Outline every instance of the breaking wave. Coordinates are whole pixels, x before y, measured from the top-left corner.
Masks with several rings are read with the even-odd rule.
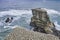
[[[55,28],[60,31],[60,12],[52,9],[44,9],[48,11],[47,12],[49,16],[51,21],[54,22],[54,23],[56,27]]]
[[[3,32],[7,30],[7,29],[11,29],[15,28],[15,25],[17,25],[29,28],[28,25],[29,27],[28,23],[29,24],[31,16],[32,16],[32,14],[31,10],[11,10],[7,11],[4,11],[0,12],[0,30],[1,28],[0,32]],[[11,23],[5,23],[5,21],[8,17],[11,18],[9,17],[13,17],[13,19]],[[3,30],[2,31],[2,29],[3,29]],[[4,29],[5,29],[5,30],[4,31]]]

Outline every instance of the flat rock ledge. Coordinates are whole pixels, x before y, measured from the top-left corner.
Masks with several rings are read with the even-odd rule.
[[[31,31],[27,30],[24,28],[17,27],[15,28],[14,28],[12,32],[8,34],[5,38],[5,40],[60,40],[59,38],[55,36],[50,34],[46,34],[38,32]]]

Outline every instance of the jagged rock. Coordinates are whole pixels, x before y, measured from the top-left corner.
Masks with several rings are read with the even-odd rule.
[[[32,9],[33,18],[32,16],[30,25],[34,27],[34,31],[44,32],[47,33],[52,33],[54,32],[50,29],[54,27],[54,23],[51,22],[48,15],[47,14],[46,10],[39,8],[35,9]],[[42,30],[43,31],[41,31],[41,30]]]
[[[37,32],[26,30],[27,29],[16,27],[18,28],[13,29],[13,31],[6,36],[5,40],[59,40],[59,38],[55,36],[50,34],[46,34]]]
[[[5,22],[7,22],[5,23],[9,22],[9,18],[7,18]]]
[[[11,23],[13,19],[13,17],[9,18],[9,17],[4,21],[7,23]]]

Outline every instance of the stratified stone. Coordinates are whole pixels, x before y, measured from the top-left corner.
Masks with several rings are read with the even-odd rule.
[[[43,9],[39,8],[35,9],[32,9],[33,18],[32,16],[30,25],[34,27],[34,31],[38,31],[40,32],[42,31],[40,30],[45,30],[43,31],[42,32],[46,31],[44,32],[47,33],[52,33],[54,32],[50,29],[54,27],[54,25],[52,24],[55,24],[51,22],[48,15],[47,16],[47,11]]]

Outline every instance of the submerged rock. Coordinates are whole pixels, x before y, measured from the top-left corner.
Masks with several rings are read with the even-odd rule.
[[[46,34],[37,32],[26,30],[27,29],[16,27],[18,28],[13,29],[13,31],[6,36],[5,40],[59,40],[59,38],[55,36],[50,34]]]
[[[47,16],[47,11],[41,8],[36,8],[38,9],[32,9],[33,18],[32,16],[30,25],[34,27],[34,29],[32,30],[45,33],[53,33],[53,30],[50,30],[54,27],[54,23],[51,22],[48,15]]]

